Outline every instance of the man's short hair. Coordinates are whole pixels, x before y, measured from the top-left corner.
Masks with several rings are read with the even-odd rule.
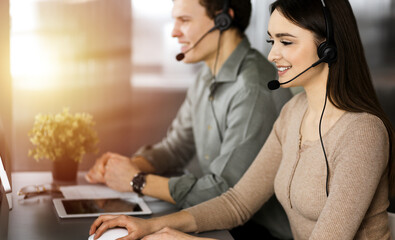
[[[234,12],[234,16],[232,24],[232,27],[235,27],[241,34],[245,34],[244,33],[249,24],[251,13],[251,0],[230,0],[230,7]],[[213,19],[223,8],[224,2],[226,0],[199,0],[199,3],[206,9],[206,13],[209,18]]]

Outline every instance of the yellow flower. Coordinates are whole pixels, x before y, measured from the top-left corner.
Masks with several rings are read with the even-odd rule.
[[[59,134],[59,137],[58,135],[60,142],[61,140],[61,144],[62,143],[66,142],[66,135],[64,134]]]
[[[69,130],[66,130],[66,133],[67,137],[72,137],[73,135],[73,131],[71,129],[67,129]]]
[[[90,152],[97,152],[96,146],[98,142],[97,133],[93,127],[95,124],[91,115],[86,113],[81,113],[71,114],[69,108],[64,108],[62,112],[55,115],[51,114],[37,114],[32,128],[28,134],[30,142],[33,144],[34,148],[29,150],[28,155],[37,160],[44,159],[56,160],[63,158],[71,158],[78,162],[82,161],[83,155]]]
[[[79,141],[82,143],[85,141],[86,137],[82,136],[84,135],[79,134],[78,137],[79,137]]]
[[[63,149],[59,147],[58,147],[54,149],[55,153],[56,158],[57,157],[61,157],[63,153]]]
[[[72,124],[73,129],[77,129],[79,126],[78,121],[74,121]]]

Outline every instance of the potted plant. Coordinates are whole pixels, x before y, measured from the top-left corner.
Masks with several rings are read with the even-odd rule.
[[[48,159],[53,161],[53,170],[52,172],[54,181],[75,181],[77,173],[78,165],[82,160],[84,155],[91,152],[97,152],[96,146],[98,142],[97,134],[94,128],[95,123],[92,116],[86,113],[79,113],[71,114],[68,108],[64,108],[62,112],[57,114],[38,114],[35,118],[33,127],[28,134],[30,142],[34,145],[33,149],[30,149],[28,155],[38,161],[44,159]]]

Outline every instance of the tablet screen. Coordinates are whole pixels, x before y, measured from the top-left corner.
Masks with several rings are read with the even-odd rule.
[[[62,200],[63,205],[67,214],[89,214],[100,213],[125,212],[141,212],[142,210],[138,204],[133,202],[127,201],[123,199],[79,199],[77,200]]]

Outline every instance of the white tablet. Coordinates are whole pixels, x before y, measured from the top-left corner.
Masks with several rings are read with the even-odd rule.
[[[59,217],[62,218],[72,218],[93,217],[97,217],[104,214],[112,214],[135,215],[148,215],[152,213],[146,203],[140,198],[105,198],[103,199],[53,199],[53,202]]]

